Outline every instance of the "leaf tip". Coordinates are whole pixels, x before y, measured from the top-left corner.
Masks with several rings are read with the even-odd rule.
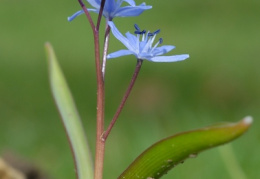
[[[253,122],[253,117],[251,116],[246,116],[242,121],[243,123],[247,125],[251,125]]]
[[[49,49],[51,46],[50,42],[45,42],[44,46],[45,46],[46,49]]]
[[[47,62],[48,60],[49,65],[54,61],[56,61],[56,58],[55,53],[52,46],[50,42],[45,42],[44,46],[45,46],[46,53],[47,57]]]

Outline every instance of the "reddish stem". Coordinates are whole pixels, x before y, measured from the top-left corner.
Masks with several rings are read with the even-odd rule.
[[[104,131],[104,84],[101,67],[100,60],[100,54],[99,33],[99,26],[101,19],[101,15],[97,23],[97,27],[96,28],[91,17],[87,9],[82,1],[83,0],[78,0],[87,17],[92,29],[94,35],[95,53],[96,74],[97,78],[97,113],[96,144],[95,166],[94,179],[102,179],[103,177],[104,154],[105,148],[105,144],[103,140],[102,139],[102,135]],[[105,0],[102,0],[103,5],[103,7],[101,3],[100,12],[102,16]]]
[[[96,143],[96,148],[95,165],[95,169],[94,178],[97,179],[102,179],[103,173],[104,154],[105,148],[105,144],[103,140],[101,140],[101,137],[104,131],[104,83],[102,74],[101,69],[100,61],[99,48],[99,36],[97,30],[94,36],[95,38],[95,47],[96,65],[97,85],[97,114]]]
[[[128,97],[130,93],[131,92],[136,80],[141,68],[143,60],[139,59],[138,58],[135,70],[130,83],[126,92],[116,112],[107,129],[104,134],[102,138],[103,141],[105,142],[111,131],[111,130],[116,122],[123,108]]]
[[[105,4],[106,0],[102,0],[101,3],[99,13],[97,23],[96,28],[98,31],[100,26],[102,15],[103,15],[103,11]]]
[[[90,24],[93,31],[95,30],[95,26],[93,21],[87,9],[82,1],[83,0],[78,0],[79,3],[84,11],[84,13],[85,13]]]

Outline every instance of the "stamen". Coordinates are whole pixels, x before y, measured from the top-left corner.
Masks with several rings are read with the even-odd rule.
[[[149,37],[154,35],[154,34],[149,32],[148,35]]]
[[[134,33],[137,34],[142,35],[146,33],[146,30],[141,31],[140,27],[136,24],[134,24],[134,26],[136,30]]]
[[[146,33],[146,30],[144,30],[139,33],[144,34]]]
[[[133,33],[138,34],[140,34],[141,36],[142,32],[137,30]]]
[[[135,29],[138,31],[140,31],[141,30],[137,24],[134,24]]]
[[[153,33],[154,35],[159,33],[160,31],[160,29],[159,29],[154,32]]]
[[[148,33],[145,35],[143,35],[143,41],[146,41],[147,42],[148,37],[150,33],[148,30]]]
[[[159,40],[159,44],[162,44],[163,40],[161,37]]]
[[[150,52],[153,52],[156,47],[157,49],[157,47],[160,43],[160,38],[159,40],[151,50]]]
[[[142,40],[143,42],[145,38],[145,34],[143,34],[142,36]]]

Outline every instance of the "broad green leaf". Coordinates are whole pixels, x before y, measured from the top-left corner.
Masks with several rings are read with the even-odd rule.
[[[229,142],[233,140],[243,134],[250,126],[252,122],[252,117],[247,117],[237,123],[223,123],[191,131],[180,133],[162,140],[156,143],[146,150],[120,175],[118,179],[157,179],[161,177],[178,164],[183,162],[185,159],[195,157],[199,153],[207,149]]]
[[[54,51],[52,47],[49,43],[45,44],[48,58],[49,72],[49,77],[51,86],[51,90],[57,107],[62,119],[72,150],[74,158],[76,169],[78,179],[93,179],[93,167],[91,155],[87,141],[81,121],[72,96],[63,74],[59,65],[56,58]]]

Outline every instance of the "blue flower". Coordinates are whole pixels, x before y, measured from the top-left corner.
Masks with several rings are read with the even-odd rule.
[[[157,34],[161,31],[159,30],[158,30],[152,33],[150,32],[146,32],[145,30],[141,31],[141,30],[136,24],[135,27],[136,31],[135,32],[136,36],[128,32],[126,33],[126,37],[121,34],[115,26],[115,24],[111,21],[107,22],[111,28],[112,32],[116,38],[124,44],[128,49],[129,50],[120,50],[116,52],[112,53],[107,56],[108,59],[128,55],[135,55],[137,59],[146,60],[154,62],[174,62],[184,60],[190,57],[188,56],[190,55],[186,54],[169,56],[159,56],[167,53],[175,48],[175,46],[170,45],[166,45],[158,47],[157,46],[162,43],[162,38],[160,38],[158,42],[153,46],[153,43]],[[142,36],[141,40],[140,41],[140,36]]]
[[[144,10],[150,9],[153,7],[151,6],[146,6],[145,2],[137,6],[136,5],[134,0],[106,0],[103,12],[103,16],[108,20],[112,20],[115,17],[120,17],[137,16],[141,14]],[[93,11],[91,12],[99,13],[101,2],[103,0],[86,0],[95,8],[93,9],[88,9],[88,11]],[[72,15],[73,16],[68,17],[68,21],[71,21],[78,16],[84,13],[84,12],[85,11],[81,10]],[[123,2],[126,2],[130,5],[128,6],[120,7]]]

